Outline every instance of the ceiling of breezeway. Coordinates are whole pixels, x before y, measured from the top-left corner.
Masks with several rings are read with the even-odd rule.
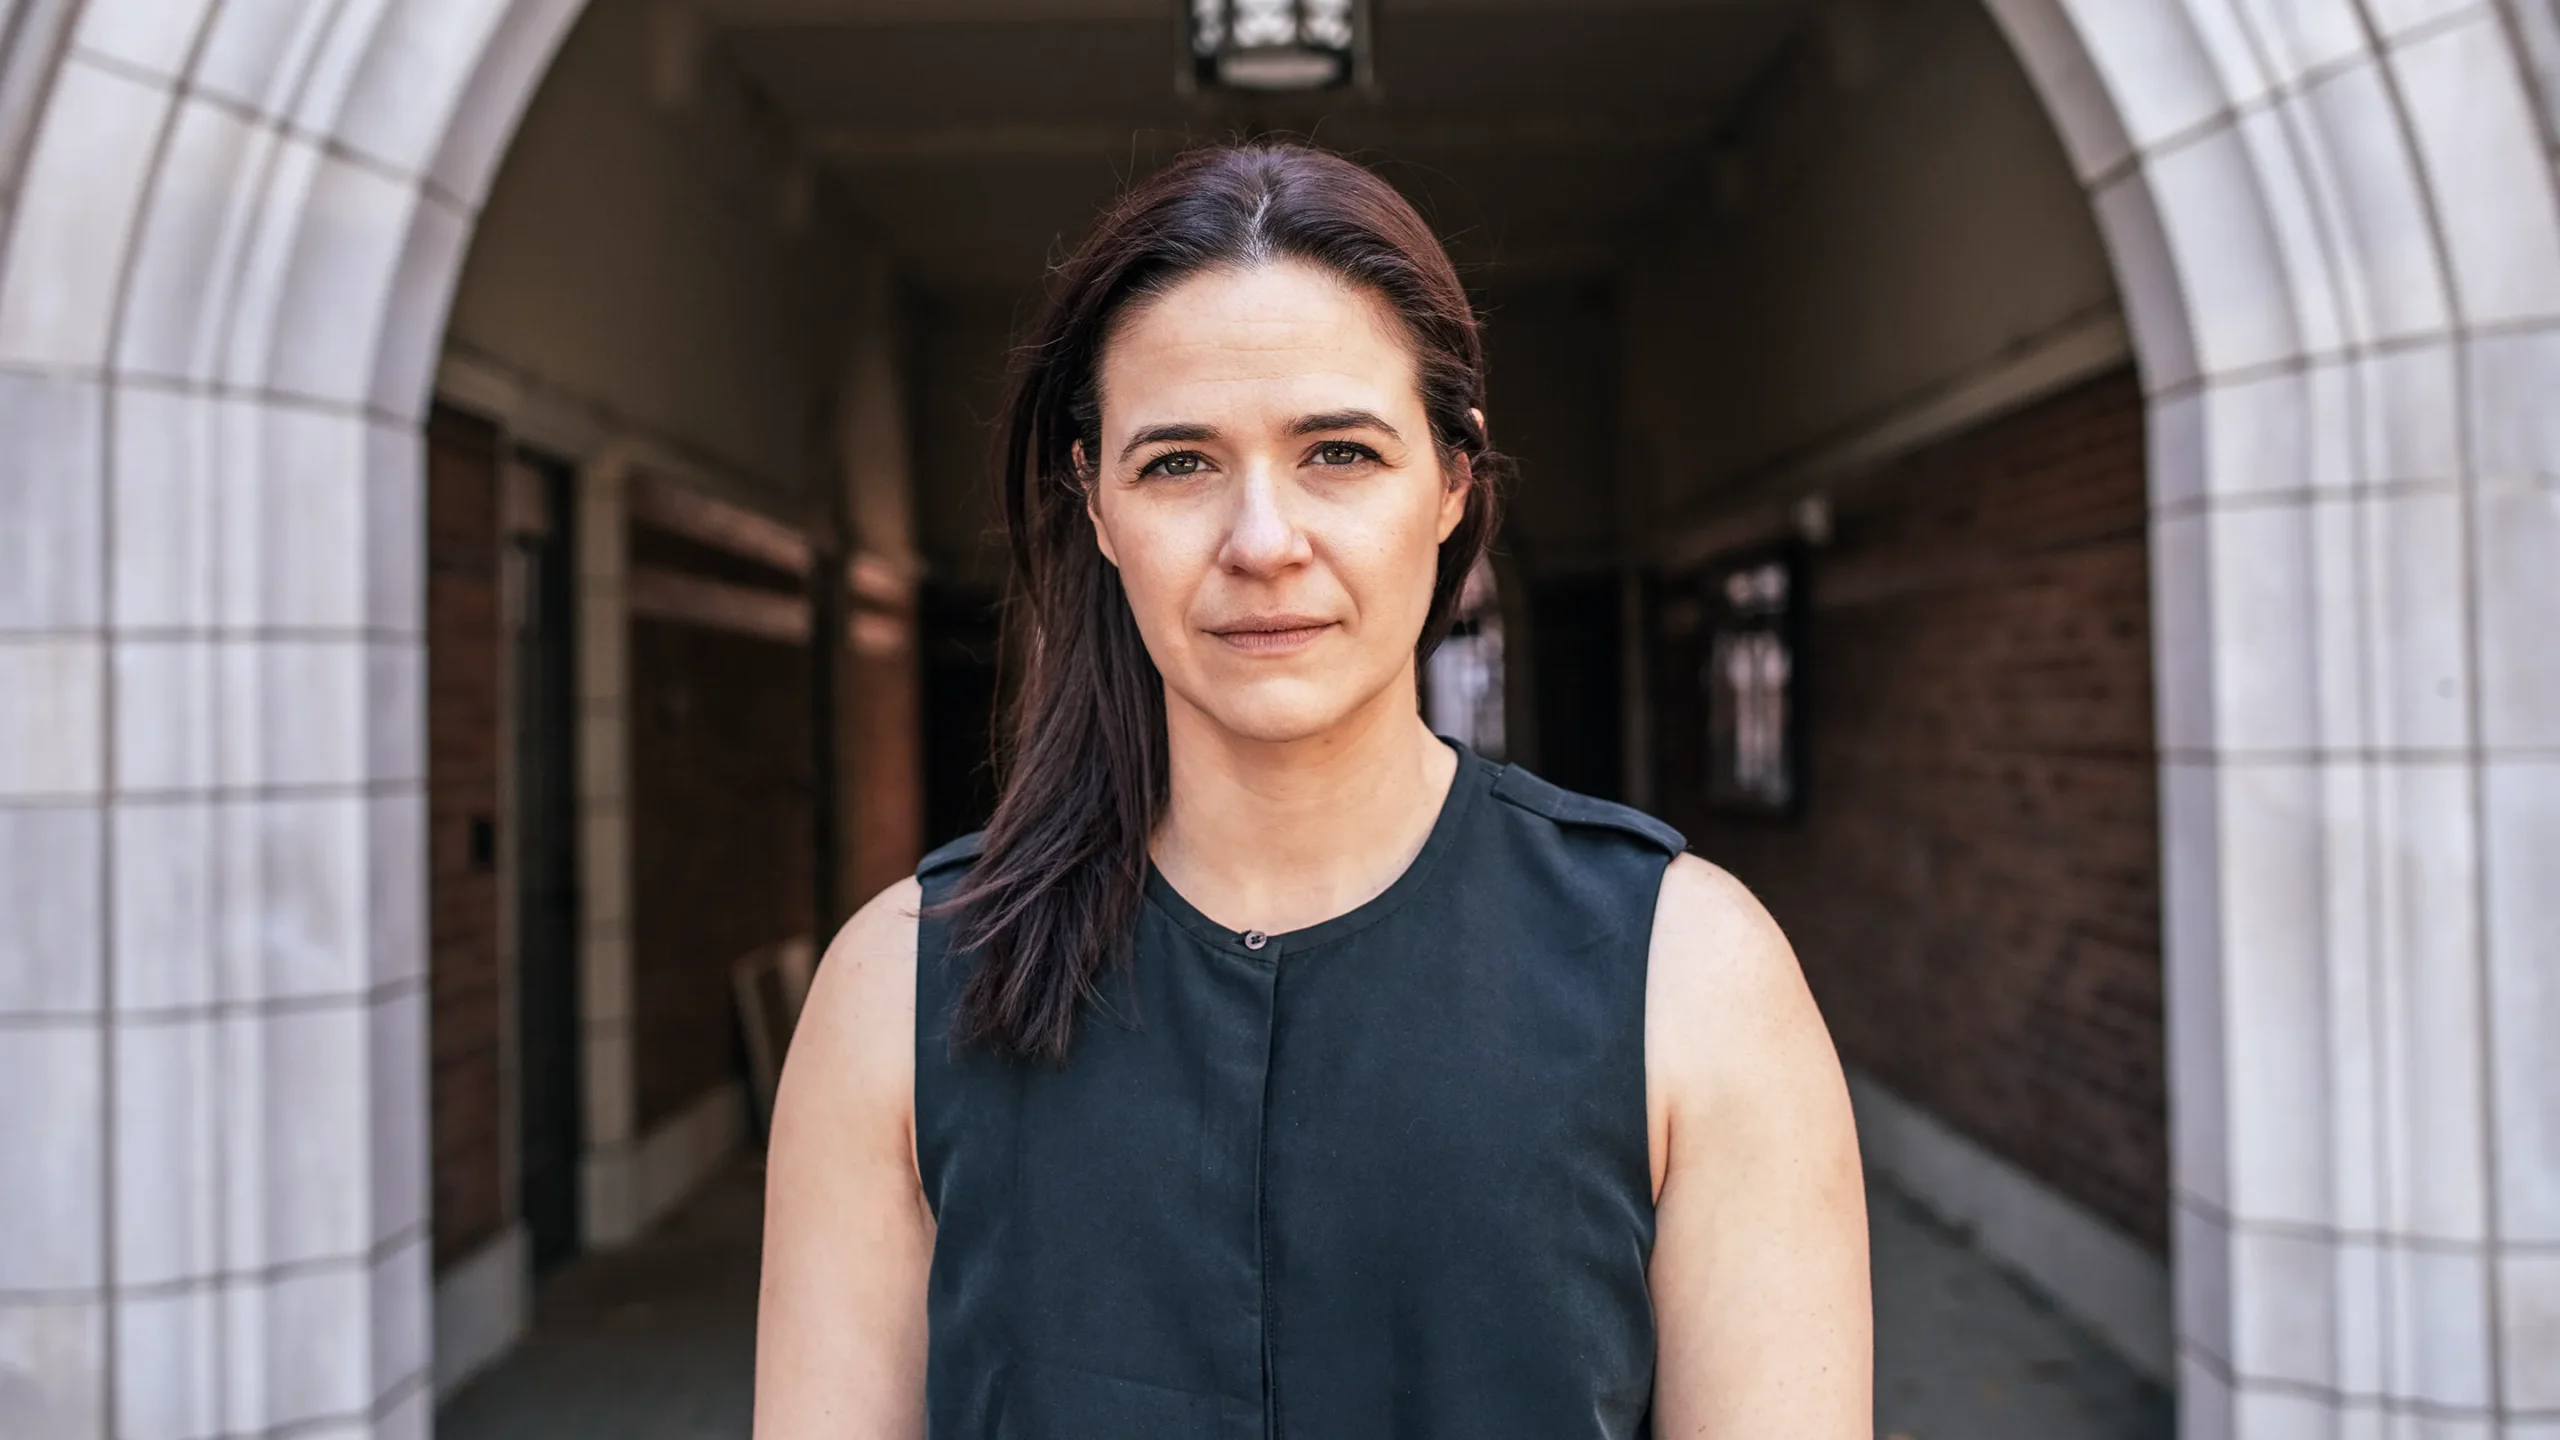
[[[1177,94],[1181,10],[1174,0],[696,0],[700,32],[790,123],[914,279],[934,288],[1016,287],[1031,281],[1062,239],[1076,235],[1118,185],[1193,140],[1269,130],[1307,135],[1375,162],[1417,200],[1480,279],[1602,269],[1672,187],[1701,181],[1709,143],[1804,19],[1803,0],[1376,0],[1375,93],[1251,97]]]

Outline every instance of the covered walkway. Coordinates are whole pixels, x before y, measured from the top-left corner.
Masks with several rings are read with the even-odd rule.
[[[2161,1434],[2160,1400],[2069,1335],[2068,1314],[2175,1395],[2191,1437],[2560,1434],[2560,889],[2545,882],[2560,835],[2560,192],[2560,10],[2536,0],[1383,0],[1341,89],[1283,94],[1215,85],[1237,53],[1152,0],[0,0],[0,1437],[238,1437],[729,1433],[745,1426],[756,1204],[741,1177],[773,960],[984,816],[1003,562],[986,462],[1009,338],[1049,259],[1119,184],[1200,138],[1295,132],[1376,161],[1447,237],[1489,329],[1491,427],[1517,466],[1499,562],[1452,663],[1487,746],[1561,784],[1658,812],[1767,900],[1799,952],[1856,1085],[1891,1097],[1866,1154],[2062,1307],[2048,1312],[1893,1202],[1876,1206],[1884,1435]]]
[[[643,1244],[570,1266],[542,1290],[533,1331],[521,1350],[450,1400],[437,1432],[447,1440],[746,1440],[750,1430],[760,1173],[741,1168],[723,1176]],[[1877,1434],[1915,1440],[2163,1440],[2173,1432],[2170,1399],[1909,1201],[1879,1185],[1870,1189],[1877,1314]]]

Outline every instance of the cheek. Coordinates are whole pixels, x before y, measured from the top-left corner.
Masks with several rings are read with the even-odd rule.
[[[1399,504],[1377,507],[1343,530],[1342,543],[1336,550],[1349,583],[1362,593],[1364,606],[1414,620],[1427,610],[1436,575],[1440,538],[1439,507],[1428,500],[1398,497]]]
[[[1104,508],[1103,516],[1124,591],[1143,629],[1152,628],[1159,617],[1179,617],[1205,568],[1197,525],[1185,523],[1185,516],[1140,504],[1124,503]]]

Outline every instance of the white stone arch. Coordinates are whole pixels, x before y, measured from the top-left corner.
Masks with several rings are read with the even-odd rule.
[[[448,302],[498,157],[580,0],[38,0],[0,11],[17,44],[58,46],[50,66],[6,68],[33,97],[0,270],[0,546],[0,889],[27,914],[0,969],[0,1134],[13,1153],[0,1184],[0,1432],[16,1435],[413,1434],[431,1428],[426,1105],[422,424]]]
[[[2149,402],[2180,1397],[2185,1435],[2508,1434],[2560,1410],[2560,1085],[2545,1061],[2560,1013],[2560,912],[2547,897],[2560,830],[2560,667],[2546,629],[2560,614],[2560,213],[2511,16],[2489,0],[1989,1],[2050,109],[2103,227],[2133,331]]]
[[[0,145],[26,114],[24,153],[0,158],[0,880],[0,1215],[0,1432],[423,1434],[427,1427],[419,431],[446,305],[497,156],[581,0],[21,0],[0,8]],[[2052,110],[2111,245],[2150,394],[2182,1405],[2189,1436],[2498,1432],[2560,1417],[2560,1082],[2534,1060],[2560,1030],[2560,922],[2546,857],[2560,851],[2560,659],[2534,623],[2560,610],[2560,221],[2513,17],[2484,0],[1989,0]]]

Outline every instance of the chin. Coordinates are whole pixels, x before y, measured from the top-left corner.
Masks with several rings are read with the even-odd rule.
[[[1290,680],[1272,680],[1228,689],[1211,696],[1189,696],[1192,707],[1219,730],[1242,740],[1266,744],[1285,744],[1317,738],[1342,725],[1359,707],[1358,698],[1345,687],[1311,684]]]

